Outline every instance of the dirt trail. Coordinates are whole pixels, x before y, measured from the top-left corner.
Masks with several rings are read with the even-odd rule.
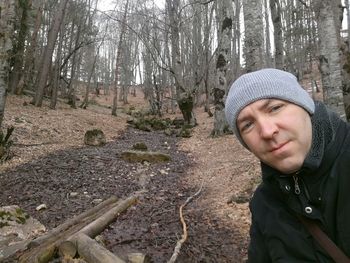
[[[149,133],[126,128],[126,117],[123,113],[116,117],[110,116],[108,108],[94,106],[87,110],[71,110],[67,105],[59,104],[59,110],[51,110],[46,106],[38,108],[31,105],[23,106],[31,98],[9,96],[4,126],[14,125],[15,158],[0,167],[0,205],[18,204],[50,229],[76,214],[81,212],[92,206],[99,199],[104,199],[113,194],[122,197],[143,189],[143,194],[138,204],[124,214],[103,233],[106,245],[110,250],[122,255],[130,251],[139,251],[149,254],[155,262],[166,262],[182,233],[182,227],[178,218],[178,210],[180,205],[203,185],[201,195],[185,208],[185,216],[188,226],[189,236],[180,254],[179,262],[243,262],[245,258],[250,217],[246,204],[226,203],[232,194],[241,195],[250,190],[253,181],[259,176],[258,164],[243,147],[239,145],[232,135],[214,139],[209,136],[213,120],[200,110],[196,111],[199,124],[194,130],[193,137],[186,139],[166,136],[163,132]],[[119,152],[131,148],[133,144],[140,141],[146,142],[150,149],[165,152],[171,155],[172,162],[154,165],[128,164],[119,158]],[[108,144],[99,148],[83,146],[83,137],[86,130],[100,127],[106,135]],[[47,203],[48,209],[41,212],[36,212],[35,207],[42,203]],[[131,98],[130,105],[141,105],[139,100]],[[73,192],[79,192],[73,199],[69,194]]]

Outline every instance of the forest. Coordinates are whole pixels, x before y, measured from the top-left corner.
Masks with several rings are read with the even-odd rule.
[[[246,259],[250,217],[247,203],[259,179],[259,164],[232,136],[224,115],[224,103],[231,83],[242,74],[264,68],[277,68],[292,72],[314,99],[321,100],[344,119],[350,121],[350,29],[349,0],[165,0],[164,5],[154,0],[137,1],[133,0],[0,0],[0,261],[1,262],[121,262],[225,262],[242,262]],[[3,221],[7,214],[1,207],[18,205],[26,216],[35,218],[45,225],[45,230],[25,238],[11,239],[1,231],[6,225]],[[67,252],[62,242],[82,242],[86,248],[93,247],[109,259],[83,261],[85,251]],[[106,218],[108,223],[75,235],[61,227],[68,224],[83,228],[77,217],[83,222]],[[89,144],[88,131],[97,132],[98,143]],[[154,153],[164,154],[163,161],[143,159]],[[123,206],[111,220],[107,212]],[[147,152],[136,157],[131,149]],[[51,239],[60,232],[65,233],[63,238]],[[102,240],[103,246],[95,242],[97,234]],[[111,195],[123,201],[111,200]]]

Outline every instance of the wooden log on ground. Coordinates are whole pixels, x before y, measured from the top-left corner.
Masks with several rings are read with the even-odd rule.
[[[70,250],[76,249],[80,257],[89,263],[124,263],[126,262],[102,246],[95,240],[82,233],[79,233],[70,238],[70,246],[71,246]],[[65,244],[68,245],[68,243]]]
[[[76,235],[83,234],[91,238],[95,237],[103,231],[108,225],[114,221],[119,214],[127,209],[127,208],[135,203],[137,199],[135,196],[132,196],[119,203],[104,214],[88,225],[83,228],[77,233],[67,238],[67,240],[63,242],[59,245],[59,254],[64,257],[74,257],[77,251],[76,247],[73,241],[76,237]]]
[[[136,203],[137,199],[135,196],[131,196],[118,204],[109,211],[89,224],[79,231],[79,232],[84,234],[92,238],[96,237],[96,236],[104,230],[108,225],[114,221],[119,214],[127,209],[127,208]]]
[[[48,233],[33,240],[28,244],[28,248],[31,248],[39,245],[47,241],[51,238],[54,237],[63,232],[69,228],[77,224],[79,224],[85,221],[87,222],[90,217],[95,215],[105,207],[110,207],[113,203],[113,205],[117,203],[118,199],[116,196],[113,196],[102,202],[96,206],[76,216],[71,219],[66,221],[52,230],[48,232]],[[95,219],[90,219],[92,220],[88,222],[90,222]]]
[[[75,257],[77,253],[77,249],[74,243],[70,240],[65,240],[67,241],[63,241],[59,246],[59,255],[63,258],[73,258]]]
[[[111,215],[110,211],[114,211],[114,215],[115,217],[128,208],[128,207],[136,202],[137,198],[133,196],[121,201],[117,203],[109,201],[107,205],[102,203],[98,205],[95,209],[90,209],[95,212],[89,212],[87,217],[84,217],[85,213],[61,225],[56,228],[52,231],[54,233],[49,232],[43,239],[39,240],[38,244],[34,244],[34,247],[29,248],[21,255],[19,259],[19,263],[44,263],[48,262],[55,253],[60,244],[83,229],[92,235],[93,237],[100,233],[97,232],[102,231],[108,224],[112,222],[115,218],[113,220],[109,217],[103,222],[109,222],[103,229],[101,225],[95,227],[94,224],[87,228],[83,228],[86,226],[89,226],[90,223],[97,220],[99,217],[103,217],[106,214]],[[54,253],[51,253],[52,249],[52,245],[54,248]],[[81,222],[79,222],[78,218],[82,218]],[[99,211],[97,207],[101,208]],[[61,230],[60,232],[57,230]]]

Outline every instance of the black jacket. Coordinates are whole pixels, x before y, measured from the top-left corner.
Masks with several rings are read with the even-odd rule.
[[[256,191],[250,203],[250,209],[252,213],[252,224],[250,232],[251,240],[248,253],[248,263],[273,262],[283,263],[296,262],[316,262],[321,263],[333,261],[308,232],[297,218],[296,213],[318,221],[321,227],[343,252],[350,257],[350,126],[341,120],[334,114],[328,111],[323,104],[317,102],[315,113],[312,117],[312,129],[313,136],[311,149],[307,156],[301,169],[293,175],[285,175],[262,163],[263,181]]]

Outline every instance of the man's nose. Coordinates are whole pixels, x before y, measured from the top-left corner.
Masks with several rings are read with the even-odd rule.
[[[265,139],[271,139],[274,135],[278,133],[278,128],[275,122],[272,120],[268,118],[265,118],[259,121],[260,132],[260,136]]]

